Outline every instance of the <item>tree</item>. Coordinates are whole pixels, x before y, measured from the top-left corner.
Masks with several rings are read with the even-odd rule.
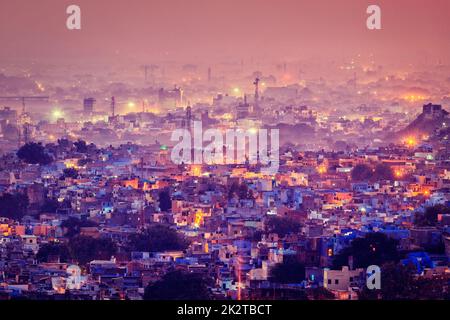
[[[75,148],[76,146],[76,151],[79,153],[86,153],[88,152],[88,148],[86,142],[83,140],[79,140],[75,142],[74,141]]]
[[[270,274],[273,282],[286,284],[289,283],[299,283],[305,280],[305,266],[301,263],[300,263],[296,257],[290,257],[288,256],[284,258],[283,263],[278,264],[273,267]]]
[[[354,239],[349,247],[345,248],[338,254],[334,257],[333,264],[333,269],[340,269],[344,266],[348,265],[349,256],[353,256],[353,266],[356,268],[366,268],[371,265],[381,265],[387,262],[397,262],[399,259],[399,254],[397,250],[397,241],[390,239],[383,233],[368,233],[365,237]]]
[[[29,164],[37,164],[46,165],[51,163],[53,159],[50,155],[48,155],[45,149],[42,145],[43,144],[31,142],[24,145],[18,150],[17,155],[20,159]]]
[[[440,204],[437,205],[429,207],[426,208],[424,213],[418,212],[415,215],[415,222],[414,220],[415,225],[420,227],[431,226],[436,226],[438,222],[438,215],[441,214],[450,214],[450,207]]]
[[[373,179],[374,181],[385,180],[394,180],[394,176],[392,171],[390,167],[388,165],[381,163],[382,164],[377,164],[375,167]]]
[[[61,138],[63,139],[58,139],[57,142],[58,145],[61,149],[68,150],[73,147],[73,143],[69,140],[65,138]]]
[[[201,275],[193,273],[187,273],[180,271],[174,271],[168,273],[160,280],[152,284],[150,284],[145,288],[144,297],[145,300],[208,300],[212,298],[209,292],[207,281]]]
[[[369,180],[373,173],[371,168],[370,167],[370,166],[363,164],[359,164],[355,166],[351,172],[351,176],[353,181],[365,181]]]
[[[231,198],[236,197],[241,200],[246,199],[254,199],[253,192],[248,187],[245,183],[239,184],[235,181],[229,188],[228,193],[228,200],[233,199]]]
[[[94,161],[90,158],[83,158],[79,159],[77,163],[78,165],[78,166],[82,167],[88,164],[93,162]]]
[[[171,198],[169,190],[166,188],[159,193],[159,206],[161,211],[163,212],[167,212],[171,210],[172,206]]]
[[[8,193],[4,193],[0,198],[0,216],[10,218],[16,220],[21,220],[24,215],[26,214],[29,201],[28,196],[21,193],[13,193],[15,194]]]
[[[381,290],[369,290],[365,285],[363,288],[359,296],[360,300],[372,300],[381,298],[383,299],[390,300],[409,299],[414,295],[413,272],[406,267],[400,264],[391,262],[382,266],[381,271]]]
[[[137,233],[130,236],[128,244],[130,251],[157,252],[171,250],[184,250],[188,247],[189,243],[181,234],[165,225],[159,224],[153,224],[141,233]]]
[[[76,179],[78,176],[78,170],[77,170],[74,168],[65,168],[63,171],[62,179],[69,178]]]
[[[239,186],[238,193],[238,195],[240,200],[247,199],[254,199],[253,192],[248,188],[247,184],[243,183]]]
[[[59,204],[57,200],[51,198],[47,198],[44,200],[44,204],[41,206],[40,211],[42,213],[55,213],[57,210],[59,206]]]
[[[89,220],[81,220],[75,217],[69,217],[68,219],[64,220],[61,224],[61,226],[65,232],[65,236],[69,238],[73,237],[79,234],[82,227],[94,227],[98,225],[94,222]]]
[[[90,237],[78,235],[70,239],[68,245],[70,254],[73,259],[84,265],[96,259],[105,260],[109,260],[112,256],[116,254],[117,250],[117,246],[111,239],[103,238],[98,239]]]
[[[300,231],[301,225],[301,224],[291,218],[281,217],[274,216],[269,218],[266,225],[266,231],[270,233],[275,233],[279,235],[281,237],[283,237],[290,233],[296,233]]]
[[[363,300],[372,300],[376,299],[391,300],[433,300],[448,299],[448,280],[444,277],[436,277],[432,278],[416,277],[414,267],[406,266],[400,263],[395,263],[390,262],[381,266],[381,290],[370,290],[364,287],[361,292],[359,298]]]
[[[69,262],[70,258],[70,254],[69,249],[67,245],[62,243],[61,243],[52,242],[45,244],[39,248],[39,250],[36,256],[36,259],[40,262],[50,262],[55,260],[51,258],[58,258],[60,262]]]

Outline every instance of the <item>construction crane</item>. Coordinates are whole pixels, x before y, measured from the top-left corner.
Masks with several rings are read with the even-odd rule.
[[[26,106],[25,102],[28,101],[47,101],[49,100],[49,96],[0,96],[0,101],[21,101],[22,103],[22,114],[24,114],[26,110],[25,106]]]
[[[147,82],[149,77],[147,76],[151,75],[150,76],[153,80],[154,72],[154,71],[158,69],[159,67],[157,65],[151,64],[150,65],[146,64],[147,65],[142,65],[141,67],[144,71],[144,78],[145,82]]]

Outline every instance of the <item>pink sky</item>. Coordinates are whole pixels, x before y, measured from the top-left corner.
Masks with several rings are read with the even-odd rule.
[[[101,59],[113,57],[118,51],[121,58],[136,57],[144,59],[166,57],[173,59],[207,58],[212,60],[224,56],[242,57],[268,56],[282,59],[311,56],[321,56],[332,59],[337,55],[345,55],[373,53],[401,61],[407,58],[422,59],[424,54],[450,58],[450,1],[446,0],[235,0],[58,0],[2,0],[0,4],[0,58],[24,57],[37,59],[48,58],[96,58]],[[80,5],[82,12],[82,31],[68,31],[65,26],[66,17],[65,8],[71,4]],[[366,29],[366,9],[369,4],[378,4],[382,10],[382,31],[370,31]]]

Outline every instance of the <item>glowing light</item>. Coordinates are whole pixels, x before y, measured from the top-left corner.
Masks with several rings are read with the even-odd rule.
[[[239,94],[240,92],[240,88],[236,87],[234,88],[233,89],[233,93],[235,94]]]
[[[417,141],[415,137],[409,136],[411,137],[407,137],[404,142],[405,142],[405,144],[409,147],[415,147],[417,145]]]
[[[127,104],[129,108],[134,108],[135,107],[135,103],[133,102],[128,102],[128,104]]]
[[[258,133],[258,129],[256,128],[250,128],[249,131],[250,134],[254,135]]]
[[[45,87],[40,83],[39,82],[35,82],[36,86],[37,86],[39,91],[43,92],[45,91]]]
[[[230,113],[226,113],[222,115],[222,119],[227,120],[231,120],[233,117],[234,116]]]
[[[195,215],[194,227],[199,228],[201,224],[203,221],[203,212],[200,210],[198,210]]]
[[[285,82],[287,81],[291,81],[292,79],[292,78],[291,74],[285,73],[287,74],[283,74],[282,78],[284,82],[285,80]]]
[[[202,169],[200,165],[192,165],[191,168],[191,175],[194,176],[201,176],[202,172]]]
[[[316,169],[319,174],[323,174],[327,172],[327,169],[325,165],[321,165],[316,168],[318,169]]]
[[[63,113],[60,109],[54,109],[52,112],[52,116],[54,119],[58,119],[62,117],[63,117],[64,114]]]

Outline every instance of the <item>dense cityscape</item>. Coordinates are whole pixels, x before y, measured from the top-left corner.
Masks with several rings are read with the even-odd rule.
[[[359,53],[336,59],[302,58],[233,57],[214,61],[155,59],[147,63],[134,58],[124,63],[55,63],[30,59],[2,59],[0,65],[0,300],[30,299],[45,300],[379,300],[450,299],[450,146],[449,141],[450,63],[431,57],[412,63],[388,63],[373,54]],[[188,133],[189,144],[180,161],[174,132],[181,129]],[[367,281],[367,269],[373,265],[381,270],[381,287],[372,289]],[[262,132],[269,132],[264,150],[251,153],[252,137],[257,137],[261,147]],[[215,135],[214,161],[206,161],[206,147]],[[226,130],[239,130],[230,141]],[[241,151],[242,161],[234,158]],[[265,171],[269,165],[276,171]]]

